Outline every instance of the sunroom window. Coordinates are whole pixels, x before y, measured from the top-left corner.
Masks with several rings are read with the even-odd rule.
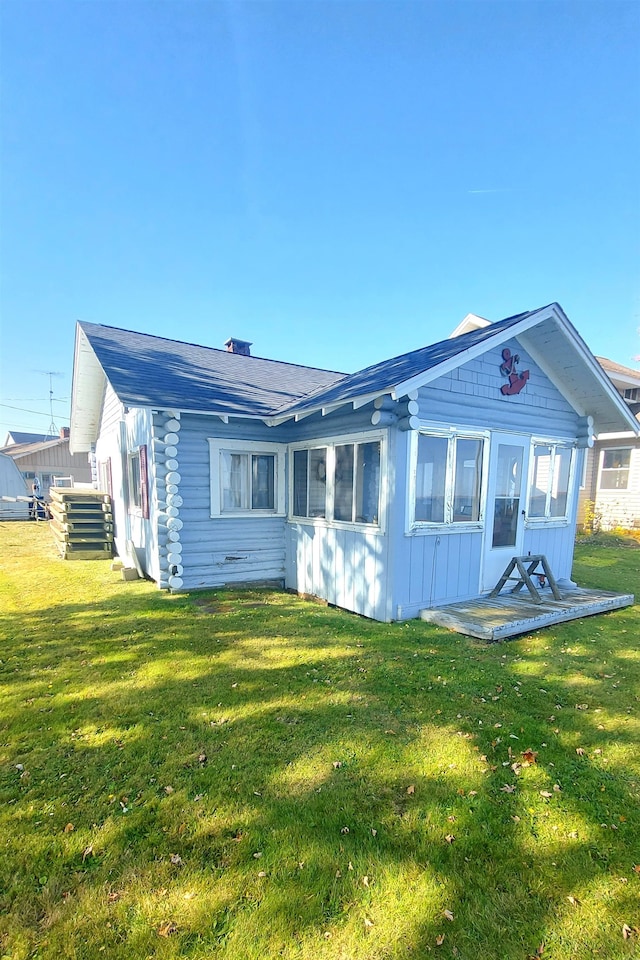
[[[531,477],[528,512],[528,518],[541,520],[566,519],[568,511],[568,503],[573,457],[573,448],[569,446],[550,442],[548,443],[533,443]]]
[[[481,437],[420,433],[417,437],[417,448],[415,456],[415,492],[413,500],[413,520],[415,524],[445,524],[478,523],[481,519],[484,451],[485,439]]]
[[[381,474],[381,440],[364,442],[334,443],[312,448],[295,450],[293,456],[292,499],[291,516],[306,518],[322,518],[340,522],[379,525]]]

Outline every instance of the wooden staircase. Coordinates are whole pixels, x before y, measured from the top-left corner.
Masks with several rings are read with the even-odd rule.
[[[107,494],[88,488],[61,488],[52,487],[50,490],[51,502],[49,506],[51,514],[50,527],[61,555],[65,559],[111,559],[113,552],[113,517],[110,498]]]

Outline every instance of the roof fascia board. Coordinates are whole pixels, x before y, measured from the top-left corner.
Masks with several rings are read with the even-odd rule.
[[[635,377],[619,373],[616,371],[608,371],[603,367],[607,375],[613,382],[622,385],[623,388],[635,388],[640,387],[640,370]]]
[[[391,393],[393,399],[398,400],[415,390],[444,375],[483,354],[488,350],[504,341],[515,337],[546,319],[552,314],[552,310],[545,308],[526,317],[509,327],[499,331],[494,335],[456,354],[452,357],[425,371],[395,385]]]
[[[37,455],[42,452],[48,450],[62,442],[63,438],[60,438],[59,440],[44,442],[40,445],[34,445],[27,451],[12,453],[7,453],[7,447],[4,452],[14,461],[26,457]]]
[[[588,368],[603,390],[617,407],[622,417],[627,423],[635,435],[640,435],[640,425],[602,367],[591,352],[585,342],[570,322],[562,310],[556,305],[553,311],[554,316],[559,322],[559,327],[563,335],[575,349],[581,360]],[[583,416],[589,415],[591,411],[584,408],[580,402],[565,388],[563,383],[559,382],[555,372],[551,370],[544,355],[526,337],[525,346],[531,357],[546,375],[550,377],[559,391],[568,402]]]

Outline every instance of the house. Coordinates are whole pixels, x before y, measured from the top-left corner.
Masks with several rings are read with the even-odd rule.
[[[62,427],[58,436],[44,436],[38,434],[10,431],[7,435],[4,447],[0,448],[0,452],[10,457],[14,462],[23,478],[23,492],[31,494],[33,481],[37,478],[43,496],[47,497],[49,488],[57,477],[71,478],[74,484],[91,484],[93,479],[91,464],[86,454],[70,453],[69,427]]]
[[[250,356],[250,343],[230,338],[224,351],[90,323],[77,325],[72,389],[71,450],[94,455],[100,486],[113,497],[116,547],[123,555],[131,545],[144,572],[162,588],[191,590],[237,584],[280,584],[382,622],[414,618],[423,609],[485,593],[494,586],[513,555],[545,554],[558,581],[570,583],[579,484],[585,452],[597,432],[639,431],[634,417],[557,303],[490,324],[471,315],[452,338],[384,361],[349,375]]]
[[[625,529],[640,528],[640,440],[632,431],[598,434],[594,447],[588,450],[580,493],[579,512],[579,525],[609,530],[618,527]],[[634,370],[598,356],[598,361],[619,393],[623,397],[637,421],[640,417],[640,370]]]

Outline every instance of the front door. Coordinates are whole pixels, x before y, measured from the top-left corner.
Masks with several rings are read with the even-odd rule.
[[[526,501],[526,484],[529,442],[527,438],[515,435],[494,433],[491,440],[487,508],[487,516],[481,590],[486,591],[493,589],[512,557],[522,555]]]

